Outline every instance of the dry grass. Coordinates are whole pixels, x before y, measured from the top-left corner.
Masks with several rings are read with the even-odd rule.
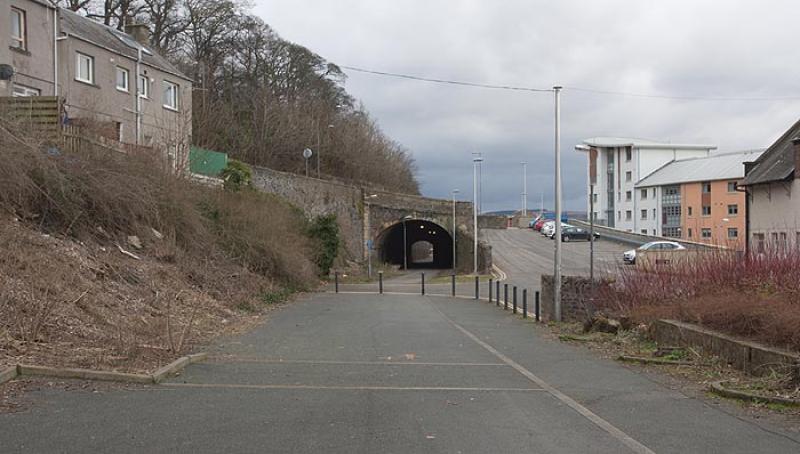
[[[647,321],[659,318],[671,318],[699,324],[724,332],[753,339],[775,346],[800,350],[800,280],[800,251],[772,248],[767,252],[759,255],[739,256],[733,254],[713,253],[698,256],[697,260],[677,266],[650,270],[628,267],[622,269],[615,283],[599,290],[597,299],[601,307],[616,314],[628,315],[639,321]]]
[[[277,199],[253,193],[234,193],[200,187],[165,171],[156,156],[114,154],[103,149],[87,149],[78,154],[51,153],[0,126],[0,365],[19,362],[139,371],[155,367],[216,336],[241,328],[256,319],[252,314],[265,308],[265,301],[275,302],[271,295],[285,294],[284,288],[300,289],[316,285],[316,269],[309,257],[312,243],[304,234],[306,222],[301,213]],[[131,235],[138,236],[141,249],[128,240]]]

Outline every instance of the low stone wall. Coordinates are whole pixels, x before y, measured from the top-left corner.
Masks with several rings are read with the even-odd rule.
[[[588,277],[576,276],[562,276],[561,299],[561,309],[562,321],[572,322],[585,320],[593,314],[595,309],[592,300],[592,282]],[[554,277],[551,275],[541,275],[541,283],[540,306],[542,318],[546,321],[554,320]]]
[[[742,340],[698,326],[687,323],[671,320],[658,320],[651,325],[650,334],[657,343],[664,345],[689,347],[701,349],[707,353],[717,356],[738,369],[752,375],[769,375],[774,371],[785,372],[793,367],[796,375],[800,364],[800,354],[764,346],[754,342]]]
[[[478,217],[478,225],[479,229],[507,229],[508,225],[508,218],[504,216],[482,215]]]

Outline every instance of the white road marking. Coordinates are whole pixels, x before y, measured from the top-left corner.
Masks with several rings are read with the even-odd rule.
[[[636,440],[573,399],[552,386],[525,368],[497,350],[451,319],[438,308],[434,306],[434,309],[438,312],[455,327],[465,335],[475,342],[483,347],[499,359],[513,368],[518,372],[565,404],[589,420],[597,426],[621,442],[637,454],[655,454],[655,452]]]

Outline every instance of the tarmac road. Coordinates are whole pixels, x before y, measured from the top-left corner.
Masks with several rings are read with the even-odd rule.
[[[21,413],[0,415],[0,451],[5,452],[192,452],[361,453],[756,453],[800,453],[797,435],[739,418],[662,386],[633,371],[572,346],[547,339],[545,328],[513,316],[485,302],[426,295],[315,294],[272,314],[271,319],[248,334],[226,340],[210,348],[211,360],[190,366],[183,375],[163,385],[97,392],[45,390],[32,393],[33,407]]]

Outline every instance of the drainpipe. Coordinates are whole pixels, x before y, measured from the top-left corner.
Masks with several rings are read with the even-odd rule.
[[[59,40],[58,37],[58,9],[56,6],[53,10],[53,63],[54,90],[53,92],[55,97],[58,97],[58,85],[59,81],[58,64],[58,50],[57,48]]]
[[[142,113],[142,103],[139,85],[142,57],[142,47],[138,45],[137,59],[135,69],[136,78],[134,82],[136,89],[134,90],[135,96],[136,126],[136,145],[141,145]]]

